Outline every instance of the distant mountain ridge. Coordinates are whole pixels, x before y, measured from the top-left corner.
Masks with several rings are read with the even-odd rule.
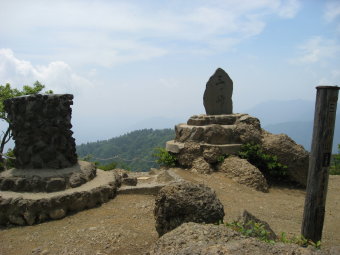
[[[274,124],[290,122],[303,121],[305,122],[312,121],[314,117],[314,113],[315,103],[311,101],[296,99],[298,100],[278,101],[273,100],[261,103],[245,111],[247,113],[251,115],[260,119],[262,126],[272,125]]]
[[[133,170],[144,171],[156,165],[152,156],[154,147],[164,147],[166,141],[174,139],[175,135],[173,125],[182,122],[174,119],[159,117],[154,117],[138,123],[133,127],[140,130],[133,131],[120,136],[106,140],[83,144],[77,146],[77,153],[81,158],[89,154],[93,155],[95,160],[105,163],[112,161],[118,161],[122,165],[127,166]],[[286,134],[299,144],[303,145],[306,150],[310,151],[313,128],[314,110],[314,103],[310,101],[300,100],[291,100],[289,101],[271,101],[265,102],[243,112],[259,118],[262,127],[270,132],[277,134],[282,133]],[[338,107],[333,144],[333,153],[338,153],[337,146],[340,142],[340,110]],[[120,157],[116,159],[106,160],[99,160],[95,158],[103,159],[112,157],[114,154]],[[168,127],[170,128],[155,130],[148,127],[159,128]],[[137,159],[139,160],[129,161],[119,160],[119,158],[130,160]]]
[[[264,129],[270,132],[275,134],[282,133],[286,134],[292,138],[296,143],[303,145],[306,150],[310,151],[311,147],[313,128],[313,121],[309,121],[303,122],[295,121],[297,122],[287,122],[274,124],[265,126]],[[335,127],[333,141],[333,153],[338,153],[337,145],[340,144],[340,114],[338,114],[336,118],[336,122]]]
[[[91,161],[97,161],[103,164],[109,163],[113,161],[118,163],[118,167],[122,167],[130,169],[133,171],[147,171],[152,167],[156,167],[157,165],[152,155],[155,147],[160,147],[164,148],[166,141],[173,140],[175,135],[174,129],[162,129],[158,130],[148,129],[143,129],[130,132],[125,134],[111,139],[88,143],[76,146],[78,156],[81,158],[90,155],[92,156]]]
[[[315,103],[311,101],[303,100],[291,100],[287,101],[270,101],[262,103],[246,111],[247,113],[260,119],[262,127],[270,132],[277,134],[282,133],[286,134],[299,144],[303,145],[306,150],[310,151],[312,137],[314,117]],[[338,106],[333,143],[333,153],[337,153],[337,145],[340,144],[340,110]]]

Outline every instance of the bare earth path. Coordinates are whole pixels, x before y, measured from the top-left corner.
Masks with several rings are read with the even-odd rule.
[[[33,226],[6,228],[0,229],[0,255],[50,254],[82,254],[86,255],[99,254],[143,254],[158,237],[154,227],[153,211],[154,205],[154,196],[148,195],[122,194],[100,207],[77,213],[60,220],[48,222]],[[277,233],[284,232],[298,235],[300,231],[305,191],[279,188],[271,188],[269,193],[261,193],[235,183],[220,173],[215,173],[211,175],[200,175],[181,170],[175,169],[173,170],[183,178],[198,183],[203,183],[213,188],[224,205],[225,215],[225,221],[234,220],[242,210],[247,209],[261,219],[266,220]],[[336,245],[340,243],[340,191],[340,176],[330,176],[323,241],[324,246]]]

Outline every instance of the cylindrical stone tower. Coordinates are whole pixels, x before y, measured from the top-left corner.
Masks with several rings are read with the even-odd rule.
[[[59,169],[74,166],[77,162],[77,158],[75,146],[75,140],[72,136],[71,116],[72,112],[71,106],[73,103],[73,95],[69,94],[44,94],[32,95],[12,98],[4,101],[5,110],[8,114],[8,118],[15,143],[14,153],[16,158],[16,168],[25,169],[31,169],[50,168]]]

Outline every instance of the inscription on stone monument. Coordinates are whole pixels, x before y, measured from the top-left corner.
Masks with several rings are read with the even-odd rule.
[[[233,110],[232,98],[233,86],[233,82],[227,73],[222,69],[218,68],[215,72],[210,78],[206,85],[206,87],[203,98],[204,105],[207,115],[215,115],[228,114],[232,114]]]

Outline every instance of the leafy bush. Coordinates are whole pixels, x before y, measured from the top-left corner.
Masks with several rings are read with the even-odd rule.
[[[2,171],[16,167],[15,166],[15,158],[14,151],[12,149],[8,149],[7,154],[6,152],[3,156],[3,162],[0,162],[0,171]]]
[[[217,157],[217,161],[218,163],[222,163],[229,155],[228,154],[225,154],[221,155]]]
[[[265,176],[266,177],[281,178],[286,176],[287,174],[287,166],[284,165],[278,162],[277,161],[277,157],[272,155],[266,154],[263,152],[261,146],[258,144],[247,143],[247,144],[242,145],[239,155],[242,158],[246,159],[252,164],[256,166]]]
[[[117,163],[115,162],[111,162],[111,163],[103,165],[97,165],[97,168],[102,170],[107,171],[115,169],[117,167]]]
[[[152,155],[156,158],[156,162],[160,165],[163,166],[172,167],[176,166],[177,159],[176,156],[175,156],[167,151],[166,149],[162,148],[156,148],[154,149],[155,153]]]
[[[250,237],[254,237],[259,239],[262,241],[270,243],[275,243],[275,240],[270,239],[270,232],[266,230],[265,226],[263,224],[252,221],[249,221],[245,223],[243,222],[235,221],[230,223],[226,223],[226,226],[231,228],[236,231],[239,232],[244,235]]]

